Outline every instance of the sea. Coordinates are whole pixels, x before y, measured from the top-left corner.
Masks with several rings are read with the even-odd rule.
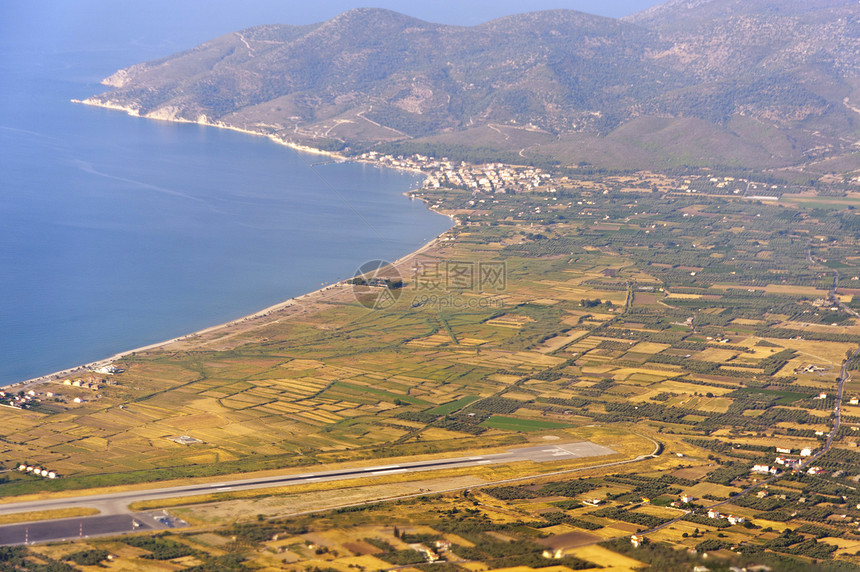
[[[262,137],[208,127],[135,118],[120,112],[70,103],[107,89],[98,82],[120,68],[186,49],[217,34],[199,25],[186,38],[180,26],[161,31],[156,18],[123,21],[120,29],[98,26],[97,15],[76,10],[119,9],[129,3],[89,2],[0,2],[0,386],[93,361],[228,321],[349,277],[368,260],[393,260],[412,251],[450,227],[451,221],[402,194],[421,185],[421,175],[352,162],[337,163],[324,156],[297,152]]]

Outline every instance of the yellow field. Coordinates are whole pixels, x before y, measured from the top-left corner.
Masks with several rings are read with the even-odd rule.
[[[733,401],[729,398],[701,398],[696,406],[697,410],[708,412],[725,413]]]
[[[655,354],[660,352],[672,346],[669,344],[650,342],[639,342],[629,350],[632,352],[637,353]]]
[[[703,296],[699,294],[675,293],[670,293],[666,295],[666,299],[698,299]]]
[[[504,315],[490,320],[485,323],[492,325],[513,328],[522,328],[527,323],[534,320],[524,316],[512,316]]]
[[[818,289],[811,287],[783,284],[769,284],[764,289],[765,292],[776,294],[801,295],[818,298],[827,298],[829,291],[822,289]]]
[[[451,342],[450,336],[446,334],[435,334],[424,338],[416,339],[408,342],[408,346],[424,348],[430,347],[434,347]]]
[[[860,540],[846,539],[842,538],[825,537],[818,540],[838,547],[836,554],[847,554],[854,555],[860,548]]]
[[[715,395],[723,395],[732,391],[732,389],[707,386],[701,386],[674,380],[667,380],[660,383],[659,387],[662,391],[691,394],[711,392]]]
[[[0,525],[43,520],[48,520],[77,517],[99,514],[99,510],[92,508],[69,508],[67,509],[62,509],[17,513],[0,515]]]
[[[535,572],[535,569],[527,566],[515,566],[517,567],[497,568],[490,569],[488,572]],[[538,570],[549,572],[576,572],[570,568],[565,566],[558,565],[556,566],[542,567]],[[482,568],[469,568],[472,570],[487,570],[482,564]]]
[[[765,323],[761,320],[742,318],[734,318],[731,323],[738,325],[751,325],[753,326]]]
[[[652,541],[659,542],[668,542],[676,544],[685,540],[682,535],[686,533],[691,536],[694,534],[695,529],[703,530],[707,531],[716,530],[716,528],[696,523],[685,521],[680,521],[648,536]],[[698,542],[696,539],[691,546]]]
[[[576,340],[588,333],[588,330],[575,330],[565,334],[557,336],[546,341],[536,350],[542,353],[551,353]]]
[[[650,378],[655,381],[677,376],[678,372],[670,369],[665,364],[660,364],[660,368],[664,368],[666,369],[634,368],[618,368],[613,371],[613,374],[619,379],[627,379],[635,375],[647,376],[646,379]]]
[[[739,353],[737,351],[715,347],[710,347],[693,355],[694,358],[699,360],[708,361],[715,363],[725,363],[736,357]]]
[[[521,479],[537,492],[544,482],[629,473],[653,480],[666,473],[699,482],[685,491],[695,497],[726,498],[741,488],[705,482],[727,455],[695,447],[688,439],[700,437],[705,414],[726,412],[747,396],[727,397],[736,387],[766,387],[769,381],[756,364],[786,347],[799,352],[779,373],[785,375],[807,363],[832,367],[821,374],[800,373],[795,387],[831,389],[839,364],[853,344],[770,338],[773,347],[759,346],[758,328],[769,322],[801,332],[860,333],[860,325],[802,325],[784,298],[775,299],[781,315],[729,307],[727,297],[743,294],[748,277],[705,291],[713,276],[704,271],[687,292],[664,295],[659,286],[676,281],[678,271],[661,251],[625,256],[626,241],[576,248],[576,253],[513,255],[503,246],[523,243],[527,224],[512,215],[511,224],[470,227],[472,237],[493,239],[442,245],[427,257],[504,260],[511,279],[498,308],[461,310],[411,306],[409,284],[394,308],[369,312],[350,297],[335,298],[271,319],[120,360],[125,372],[113,378],[119,383],[94,393],[60,387],[59,392],[79,391],[89,399],[83,404],[45,406],[46,414],[9,410],[0,429],[0,453],[5,466],[22,459],[43,464],[84,485],[122,473],[124,479],[155,480],[166,476],[209,483],[224,477],[195,478],[201,471],[301,473],[309,470],[385,463],[483,454],[583,437],[619,452],[604,458],[491,465],[416,475],[396,474],[373,479],[314,484],[159,502],[187,504],[176,512],[201,528],[288,516],[309,532],[256,543],[248,565],[273,570],[392,568],[371,548],[353,543],[357,535],[406,547],[391,528],[437,535],[430,524],[449,515],[483,515],[497,524],[552,520],[547,512],[575,504],[550,504],[570,496],[500,501],[481,488],[509,479]],[[813,410],[814,424],[779,423],[766,426],[755,418],[763,409],[732,416],[707,438],[769,446],[785,437],[784,428],[828,430],[830,409]],[[595,545],[571,550],[606,571],[639,569],[643,564]],[[563,508],[566,514],[606,525],[592,534],[603,539],[633,534],[640,525],[586,515],[594,508]],[[697,545],[702,538],[681,539],[682,532],[713,528],[683,521],[653,535],[682,549]],[[431,500],[407,500],[305,517],[294,513],[408,495],[433,495]],[[804,293],[823,298],[824,289],[773,283],[751,297],[755,309],[767,295]],[[540,429],[539,419],[565,425],[526,433],[482,420],[492,414],[509,415]],[[677,517],[678,510],[616,499],[604,505],[661,517]],[[654,444],[632,430],[655,435],[666,447],[659,457],[602,469],[595,465],[652,452]],[[606,480],[587,483],[598,488],[578,495],[579,500],[632,491],[635,486]],[[210,555],[220,550],[217,534],[206,542],[201,530],[174,534]],[[590,232],[639,231],[633,218],[628,224],[589,223],[570,236],[581,242],[585,227]],[[786,256],[773,241],[754,262],[768,269]],[[560,222],[530,231],[561,238],[573,222]],[[536,533],[511,527],[480,532],[487,539]],[[8,490],[27,493],[37,488],[15,472]],[[552,535],[582,532],[568,523],[539,529]],[[628,297],[628,289],[633,280],[658,288]],[[707,251],[693,253],[690,270],[706,265]],[[709,204],[684,207],[689,215],[708,214]],[[187,434],[203,442],[185,446],[170,439]],[[693,328],[682,325],[689,315],[708,316]],[[689,408],[676,424],[667,408]],[[725,531],[727,543],[744,539],[734,529]],[[841,553],[857,552],[860,545],[839,543]],[[743,230],[762,244],[769,242],[759,231]],[[860,431],[837,444],[840,448],[860,439]],[[615,308],[582,302],[611,299]],[[756,258],[741,246],[732,256]],[[858,406],[844,408],[845,415],[860,416]],[[763,533],[757,529],[744,533],[757,542]],[[725,368],[700,368],[699,359]],[[180,564],[147,562],[142,565],[176,567]],[[488,567],[474,562],[461,567],[476,570]],[[136,563],[142,553],[121,553]],[[847,388],[860,396],[860,380]],[[630,401],[654,407],[622,407]],[[685,230],[669,219],[672,233]],[[458,293],[475,301],[484,294]],[[662,352],[673,364],[658,364]],[[697,240],[681,232],[679,240]]]
[[[755,518],[753,523],[764,528],[771,528],[781,532],[790,527],[790,525],[784,522],[780,522],[767,520],[762,518]]]
[[[699,483],[689,488],[685,488],[683,492],[691,495],[696,498],[701,498],[705,495],[710,495],[728,498],[731,494],[739,492],[741,489],[737,487],[726,486],[719,484],[703,482],[704,483]]]
[[[645,566],[643,563],[596,545],[577,548],[567,551],[572,555],[587,561],[596,563],[610,570],[627,570],[640,568]]]
[[[664,507],[646,504],[634,510],[636,512],[664,518],[675,518],[683,514],[682,510],[669,507]]]
[[[848,343],[799,340],[792,340],[780,339],[767,341],[776,341],[784,347],[796,350],[800,353],[802,359],[807,363],[818,360],[829,365],[841,363],[845,356],[846,351],[856,349],[852,344]]]

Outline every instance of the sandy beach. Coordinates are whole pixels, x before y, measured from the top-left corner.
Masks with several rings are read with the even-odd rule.
[[[160,342],[124,351],[103,359],[4,386],[5,391],[25,391],[43,384],[82,374],[112,364],[130,355],[149,352],[154,350],[183,351],[210,347],[214,344],[222,346],[229,338],[284,319],[303,317],[321,310],[331,303],[348,303],[355,300],[351,285],[341,281],[262,309],[249,315]],[[427,254],[439,245],[446,231],[412,252],[391,263],[402,275],[407,275],[414,260],[422,254]]]
[[[112,364],[130,355],[164,349],[180,351],[210,346],[217,340],[221,344],[229,337],[278,320],[315,312],[325,307],[327,303],[354,301],[351,286],[342,281],[284,301],[239,318],[160,342],[123,351],[108,357],[4,386],[7,391],[25,391],[42,384],[80,375]],[[351,160],[341,155],[296,144],[276,136],[232,126],[219,122],[197,121],[202,125],[241,132],[247,134],[266,137],[276,143],[298,151],[324,155],[336,160]],[[134,109],[108,102],[104,103],[89,99],[72,102],[123,111],[132,116],[172,122],[196,123],[185,119],[156,116],[142,116]],[[445,232],[415,250],[392,263],[402,275],[407,275],[412,260],[436,246]],[[444,213],[438,213],[449,217],[453,221],[453,217]],[[399,169],[414,172],[415,169]],[[385,168],[396,168],[386,164]],[[409,197],[411,191],[403,194]]]
[[[327,303],[354,300],[350,286],[344,282],[338,282],[287,300],[242,317],[160,342],[123,351],[108,357],[4,386],[5,390],[18,391],[28,390],[38,385],[82,374],[111,364],[129,355],[164,349],[185,350],[195,347],[206,347],[216,339],[222,343],[226,337],[258,327],[272,321],[317,311]],[[224,123],[201,120],[196,122],[181,118],[159,115],[142,115],[135,109],[108,101],[104,102],[90,98],[83,100],[73,99],[71,102],[121,111],[135,117],[181,123],[193,123],[267,138],[275,143],[302,152],[326,156],[338,161],[352,160],[339,154],[297,144],[274,135],[233,126]],[[403,268],[408,266],[413,258],[425,252],[439,242],[440,235],[414,251],[397,260],[393,263],[403,275]],[[415,173],[415,169],[399,169]],[[385,164],[385,168],[397,168]],[[409,197],[411,191],[403,194]]]
[[[92,97],[83,100],[77,99],[69,100],[74,103],[115,110],[124,112],[133,117],[177,123],[195,124],[238,132],[250,135],[265,137],[277,144],[282,145],[301,152],[326,156],[336,160],[347,161],[351,159],[337,153],[318,149],[305,145],[299,144],[275,135],[231,125],[220,121],[214,122],[204,118],[194,121],[179,117],[156,113],[141,115],[138,109],[109,101],[100,101]]]

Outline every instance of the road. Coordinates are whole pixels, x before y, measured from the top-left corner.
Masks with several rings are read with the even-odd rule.
[[[0,545],[29,544],[41,542],[64,540],[70,540],[128,532],[152,530],[157,528],[136,515],[107,515],[90,517],[64,519],[7,525],[0,528]]]
[[[849,378],[848,366],[852,359],[846,359],[842,365],[837,383],[837,389],[834,404],[834,420],[832,428],[828,434],[824,446],[814,454],[806,459],[799,465],[797,470],[801,472],[805,470],[829,451],[841,425],[841,409],[844,392],[844,384]],[[703,507],[702,511],[706,511],[732,502],[736,499],[746,495],[756,489],[774,482],[782,478],[785,473],[780,473],[750,486],[726,500]],[[855,317],[860,318],[860,313],[846,306],[839,298],[836,292],[840,276],[838,271],[834,269],[835,274],[829,294],[830,301],[844,311]],[[692,511],[688,511],[683,515],[670,521],[646,531],[640,534],[650,534],[680,521]],[[811,251],[811,240],[808,240],[806,248],[806,258],[809,265],[814,263]],[[860,346],[852,353],[852,358],[860,357]]]
[[[234,480],[203,484],[195,484],[122,492],[0,504],[0,514],[7,514],[68,508],[96,508],[100,510],[100,516],[0,526],[0,544],[22,544],[25,540],[25,530],[29,531],[29,542],[76,538],[82,535],[97,535],[116,534],[131,531],[131,518],[150,528],[164,528],[143,513],[131,513],[128,508],[131,503],[180,497],[268,488],[290,485],[350,479],[372,478],[397,474],[472,467],[494,464],[507,464],[525,461],[538,462],[559,461],[616,454],[612,449],[589,442],[576,442],[515,449],[502,453],[335,470]],[[82,532],[84,526],[89,532]]]
[[[827,437],[825,446],[817,453],[801,466],[801,470],[819,458],[829,450],[841,424],[841,409],[845,383],[849,378],[848,368],[853,358],[860,356],[860,346],[853,353],[850,359],[846,359],[843,363],[840,372],[837,388],[837,392],[834,405],[834,422],[833,427]],[[842,310],[855,317],[860,319],[860,314],[844,304],[838,296],[836,292],[840,276],[838,270],[834,270],[834,277],[829,296],[832,302]]]

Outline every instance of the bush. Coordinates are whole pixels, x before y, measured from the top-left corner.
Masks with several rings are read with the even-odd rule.
[[[141,557],[143,558],[158,560],[169,560],[191,555],[195,555],[198,552],[184,544],[158,536],[149,537],[145,536],[143,537],[134,537],[124,538],[122,541],[129,545],[147,550],[151,553]]]
[[[63,557],[63,560],[71,561],[77,564],[85,566],[93,566],[98,564],[107,558],[109,552],[105,550],[90,549],[73,553]]]

